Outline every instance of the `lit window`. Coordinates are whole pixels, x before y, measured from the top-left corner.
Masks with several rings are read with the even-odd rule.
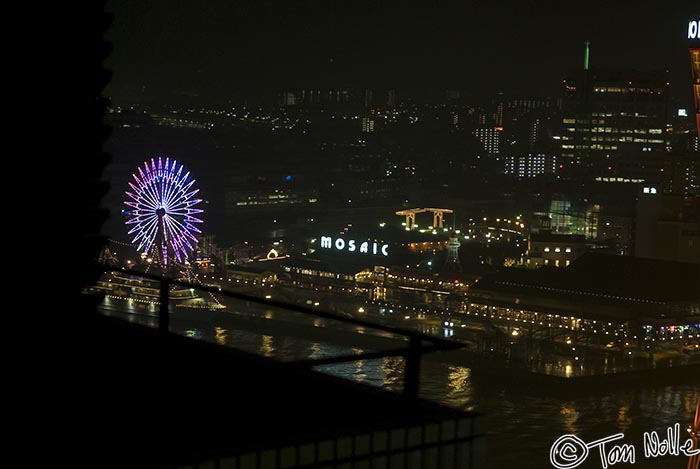
[[[567,259],[565,262],[565,265],[568,266],[569,266],[571,261]]]
[[[560,248],[556,247],[558,248],[555,248],[555,252],[560,252],[561,251]]]
[[[565,252],[569,253],[571,252],[571,248],[569,247],[568,246],[565,250]]]
[[[549,247],[545,247],[544,250],[544,252],[550,252],[550,248]]]

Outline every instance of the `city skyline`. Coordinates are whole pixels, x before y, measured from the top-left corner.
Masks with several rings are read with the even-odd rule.
[[[490,5],[466,5],[450,2],[411,7],[407,5],[334,2],[269,3],[252,5],[212,2],[202,5],[155,2],[108,2],[106,9],[114,14],[114,21],[105,38],[113,44],[113,52],[104,65],[113,70],[113,78],[105,93],[120,102],[138,99],[161,101],[177,96],[197,97],[204,101],[219,102],[254,93],[309,88],[459,89],[468,97],[506,93],[525,96],[559,96],[561,80],[569,70],[583,68],[584,41],[591,41],[591,68],[670,70],[672,100],[686,107],[691,101],[687,51],[687,21],[694,17],[689,2],[678,2],[666,7],[661,17],[653,9],[635,8],[634,2],[593,2],[580,11],[552,2],[534,8],[508,1]]]
[[[32,281],[38,299],[45,286],[59,285],[58,300],[40,301],[61,317],[53,378],[59,377],[58,405],[78,428],[70,460],[106,467],[456,467],[463,468],[556,467],[598,467],[597,450],[610,466],[642,447],[635,468],[697,467],[699,456],[679,455],[678,446],[698,448],[700,433],[700,161],[699,154],[700,13],[686,1],[651,6],[637,2],[469,2],[317,1],[195,2],[108,0],[73,19],[83,73],[64,67],[71,86],[55,93],[78,118],[52,118],[68,141],[46,153],[71,170],[54,194],[77,192],[78,215],[58,226],[70,239],[65,260],[76,275],[50,269]]]

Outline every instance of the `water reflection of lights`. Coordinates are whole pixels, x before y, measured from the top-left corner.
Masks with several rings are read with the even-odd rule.
[[[573,407],[573,403],[569,402],[570,403],[563,403],[560,411],[563,421],[565,427],[570,434],[577,434],[580,432],[578,427],[576,424],[579,418],[579,412]]]
[[[448,385],[452,393],[460,393],[469,391],[471,386],[470,383],[471,369],[459,366],[448,366],[449,373],[448,376]]]
[[[402,357],[386,357],[382,359],[380,367],[384,375],[383,380],[386,386],[390,387],[398,385],[403,385],[403,375],[404,365]]]
[[[260,348],[260,352],[266,357],[270,357],[274,355],[275,350],[273,341],[275,339],[271,336],[266,335],[262,335],[262,339]]]
[[[319,343],[314,342],[309,346],[309,350],[308,357],[310,359],[319,358],[323,356],[323,354],[321,350],[321,347]]]
[[[365,380],[367,377],[367,373],[365,373],[364,368],[366,360],[359,360],[355,362],[354,379],[359,380]],[[355,354],[360,354],[364,352],[363,349],[353,348],[352,353]]]
[[[623,403],[620,407],[618,411],[617,421],[619,428],[619,432],[626,433],[628,429],[632,422],[628,414],[630,407],[628,403]]]
[[[217,326],[215,328],[215,340],[218,345],[226,345],[227,341],[227,330],[221,327]]]

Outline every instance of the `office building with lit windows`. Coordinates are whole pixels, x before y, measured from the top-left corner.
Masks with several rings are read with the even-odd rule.
[[[666,131],[669,83],[666,72],[651,72],[589,69],[587,51],[584,68],[570,73],[563,81],[561,155],[562,163],[575,165],[588,174],[600,177],[633,178],[640,167],[644,167],[649,156],[666,151]]]
[[[528,241],[528,248],[526,260],[526,265],[531,268],[537,268],[542,266],[561,267],[566,267],[586,252],[585,236],[581,235],[566,235],[547,233],[544,232],[531,234]]]
[[[697,135],[700,136],[700,19],[697,18],[688,22],[688,33],[689,49],[692,77],[692,83],[693,97],[695,109],[695,115]],[[696,139],[696,149],[697,147],[697,137]]]
[[[505,166],[505,173],[513,175],[520,179],[531,178],[544,174],[552,174],[556,172],[556,156],[543,153],[537,153],[535,154],[530,153],[523,155],[506,157]]]
[[[374,132],[375,128],[375,123],[373,119],[369,117],[363,117],[361,122],[362,128],[362,132],[369,133]]]
[[[474,134],[481,143],[484,149],[489,156],[495,156],[500,154],[501,135],[504,127],[496,126],[494,127],[479,127],[474,130]]]

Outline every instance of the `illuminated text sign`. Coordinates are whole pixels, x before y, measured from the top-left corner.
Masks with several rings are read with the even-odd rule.
[[[365,254],[370,254],[388,256],[388,244],[381,244],[381,243],[365,241],[360,243],[353,240],[346,240],[342,238],[338,238],[334,239],[328,236],[321,236],[320,247],[323,249],[334,249],[338,251],[357,252]]]
[[[695,39],[700,38],[700,20],[695,20],[697,21],[690,21],[688,25],[688,39]]]

